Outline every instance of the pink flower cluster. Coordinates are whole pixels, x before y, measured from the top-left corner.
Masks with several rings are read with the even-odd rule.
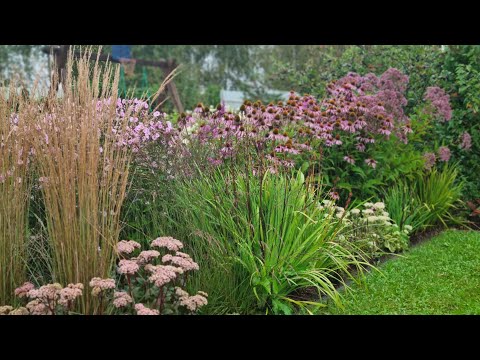
[[[410,122],[403,109],[407,102],[404,94],[409,78],[396,69],[389,69],[379,77],[373,74],[362,76],[352,73],[328,85],[328,97],[320,101],[309,95],[299,96],[292,92],[287,102],[272,103],[265,105],[258,101],[254,102],[246,101],[238,114],[228,112],[221,106],[215,111],[211,111],[199,104],[193,113],[180,118],[180,123],[186,130],[181,133],[182,137],[190,135],[189,140],[198,142],[215,150],[208,157],[210,163],[216,165],[233,156],[242,149],[253,149],[264,152],[275,173],[278,167],[293,167],[297,155],[317,151],[323,146],[344,148],[348,154],[343,159],[351,164],[355,164],[355,155],[360,157],[369,145],[388,138],[393,134],[406,143],[408,134],[412,132]],[[374,163],[369,160],[368,165],[374,167]],[[352,144],[352,148],[346,148]]]
[[[461,141],[460,148],[461,148],[468,151],[469,150],[471,149],[472,145],[472,140],[471,136],[468,132],[464,132],[461,136]]]
[[[436,157],[435,153],[428,152],[424,154],[423,157],[425,161],[425,169],[429,170],[435,165],[436,161]]]
[[[178,274],[183,274],[183,269],[168,265],[161,265],[155,266],[148,264],[151,266],[146,267],[146,270],[153,274],[149,277],[149,281],[159,288],[163,286],[176,278]]]
[[[20,297],[18,298],[23,298],[28,296],[29,291],[34,289],[35,287],[32,283],[28,282],[25,282],[23,285],[15,289],[15,296]]]
[[[438,87],[428,87],[424,96],[424,100],[429,101],[431,104],[435,115],[444,121],[449,121],[452,116],[452,110],[450,104],[450,98],[448,94],[442,89]]]
[[[93,288],[92,291],[92,295],[95,296],[103,295],[105,292],[111,289],[115,289],[115,282],[114,280],[109,278],[105,279],[99,278],[100,277],[95,277],[90,281],[89,285]]]
[[[203,306],[207,305],[208,303],[207,299],[208,295],[206,292],[198,291],[197,295],[190,296],[187,292],[177,286],[175,289],[176,294],[179,298],[179,303],[186,308],[192,312],[196,311]]]
[[[133,300],[129,294],[125,292],[121,291],[119,292],[115,291],[114,293],[114,297],[113,304],[116,308],[121,308],[125,307],[129,304],[133,302]]]
[[[34,285],[29,282],[26,282],[15,290],[15,295],[20,298],[28,298],[30,299],[25,308],[20,308],[13,314],[22,315],[28,314],[35,315],[49,315],[57,313],[59,309],[58,306],[63,311],[70,311],[78,297],[82,296],[83,292],[83,284],[79,283],[75,284],[69,284],[64,289],[59,283],[50,284],[42,286],[38,289],[35,289]]]
[[[137,313],[137,315],[160,315],[159,310],[151,309],[147,307],[140,303],[139,303],[135,305],[135,309]]]
[[[438,153],[440,160],[444,162],[448,162],[449,161],[451,156],[451,152],[449,148],[445,146],[443,146],[438,149]]]
[[[199,267],[197,263],[193,261],[193,260],[188,254],[181,252],[177,251],[174,256],[170,254],[167,254],[162,257],[162,262],[167,263],[171,263],[178,266],[184,271],[199,270]]]
[[[131,254],[136,248],[140,248],[141,246],[139,243],[131,240],[129,241],[123,240],[118,243],[117,244],[117,253],[120,254]]]
[[[139,269],[139,266],[135,260],[131,260],[123,259],[119,261],[118,272],[118,273],[126,275],[132,275],[136,273]]]
[[[152,241],[151,245],[152,247],[165,248],[171,251],[177,251],[183,248],[183,246],[182,242],[172,237],[160,237]]]

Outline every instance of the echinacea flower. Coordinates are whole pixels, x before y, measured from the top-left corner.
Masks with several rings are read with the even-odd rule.
[[[365,163],[369,166],[375,169],[377,164],[377,162],[373,159],[369,158],[365,160]]]

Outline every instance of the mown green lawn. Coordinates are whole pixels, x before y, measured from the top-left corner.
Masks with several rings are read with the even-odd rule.
[[[319,312],[325,314],[480,314],[480,232],[468,231],[448,230],[426,242],[413,248],[401,257],[390,260],[379,266],[383,274],[374,271],[366,276],[366,287],[352,285],[350,292],[344,293],[344,310],[338,309],[332,304]]]

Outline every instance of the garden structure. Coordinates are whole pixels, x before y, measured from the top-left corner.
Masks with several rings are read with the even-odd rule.
[[[119,45],[112,45],[114,53],[111,54],[101,54],[92,53],[92,62],[97,60],[107,62],[120,63],[126,67],[129,64],[133,65],[132,68],[137,65],[161,68],[166,78],[177,66],[175,59],[170,59],[166,60],[162,59],[156,60],[151,60],[132,58],[131,59],[129,45],[117,46]],[[66,72],[65,65],[66,67],[67,57],[70,45],[56,45],[42,48],[43,52],[53,57],[53,62],[56,66],[55,70],[60,80],[56,85],[58,87],[64,80],[64,76]],[[167,85],[167,92],[171,99],[175,107],[178,112],[183,112],[184,109],[174,81],[169,81]],[[165,100],[165,96],[161,96],[157,99],[157,103],[160,104]],[[82,53],[78,50],[74,50],[73,53],[76,58]],[[145,85],[146,82],[146,71],[144,70],[143,76]],[[124,76],[124,68],[122,68],[122,76]],[[151,105],[155,107],[155,103]],[[114,54],[116,49],[117,54]]]

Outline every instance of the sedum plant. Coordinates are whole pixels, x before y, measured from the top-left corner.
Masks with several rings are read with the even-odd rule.
[[[161,237],[151,241],[151,246],[159,250],[147,250],[141,251],[141,245],[134,241],[119,241],[116,251],[120,258],[117,271],[120,275],[118,279],[93,277],[89,283],[91,295],[99,300],[100,306],[95,314],[100,315],[107,313],[123,315],[134,314],[143,315],[180,314],[195,314],[202,307],[208,303],[206,293],[200,291],[195,295],[191,295],[183,289],[188,277],[188,272],[199,269],[197,264],[185,253],[178,251],[183,248],[182,242],[171,237]],[[15,294],[25,305],[15,308],[11,306],[0,306],[0,315],[66,315],[79,314],[74,311],[76,303],[84,294],[84,287],[83,283],[69,284],[64,288],[58,283],[43,285],[37,289],[32,283],[26,282],[15,290]],[[160,251],[165,253],[162,258]]]
[[[405,225],[402,230],[385,209],[385,204],[382,202],[371,203],[366,201],[362,206],[347,210],[341,207],[336,207],[336,216],[344,218],[342,230],[339,233],[339,240],[343,242],[351,242],[360,244],[371,256],[375,257],[380,255],[386,251],[393,253],[402,251],[408,248],[408,236],[412,229],[411,225]]]

